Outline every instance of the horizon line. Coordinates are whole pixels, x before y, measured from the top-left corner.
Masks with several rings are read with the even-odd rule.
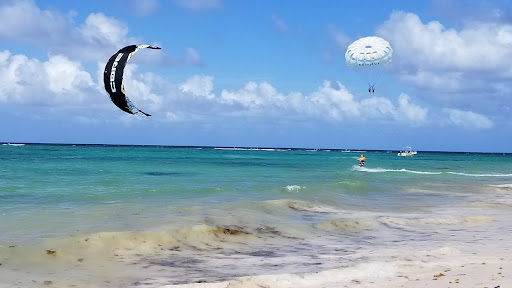
[[[353,148],[321,148],[299,147],[281,147],[259,146],[224,146],[202,145],[176,145],[154,144],[129,144],[85,143],[69,143],[47,142],[0,142],[1,145],[10,145],[14,146],[17,144],[32,145],[65,146],[107,146],[130,147],[155,147],[178,148],[200,148],[223,149],[230,150],[228,149],[251,150],[255,151],[258,150],[264,150],[268,151],[273,150],[291,150],[314,151],[323,151],[325,152],[330,151],[358,153],[369,152],[386,152],[386,153],[403,151],[405,149],[394,150],[396,149],[375,149]],[[469,153],[492,154],[512,154],[512,152],[497,152],[475,151],[453,151],[431,150],[416,150],[414,151],[425,153]]]

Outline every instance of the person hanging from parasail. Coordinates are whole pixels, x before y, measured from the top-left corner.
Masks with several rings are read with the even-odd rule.
[[[370,94],[375,93],[375,86],[385,70],[389,67],[393,57],[393,50],[390,44],[382,38],[374,36],[364,37],[357,40],[348,46],[345,54],[346,66],[356,71],[368,84],[369,88],[368,90]]]

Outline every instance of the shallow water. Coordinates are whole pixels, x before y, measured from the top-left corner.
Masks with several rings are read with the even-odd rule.
[[[363,152],[368,160],[362,169],[356,165],[361,152],[289,150],[285,149],[220,149],[192,147],[46,145],[4,146],[0,148],[0,287],[25,287],[47,281],[56,287],[86,286],[91,287],[156,287],[166,284],[213,282],[250,275],[294,273],[309,273],[384,261],[429,261],[454,257],[462,253],[491,253],[497,249],[510,251],[512,226],[509,220],[512,215],[512,155],[494,154],[421,152],[416,156],[404,158],[384,151]]]

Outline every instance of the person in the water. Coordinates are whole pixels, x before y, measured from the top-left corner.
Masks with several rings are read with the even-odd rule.
[[[365,157],[363,153],[360,158],[358,160],[360,161],[359,166],[362,167],[364,166],[366,158]]]

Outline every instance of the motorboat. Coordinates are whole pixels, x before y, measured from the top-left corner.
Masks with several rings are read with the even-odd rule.
[[[400,156],[412,156],[417,154],[417,151],[414,151],[410,148],[412,147],[407,147],[407,149],[399,152],[397,155]]]

